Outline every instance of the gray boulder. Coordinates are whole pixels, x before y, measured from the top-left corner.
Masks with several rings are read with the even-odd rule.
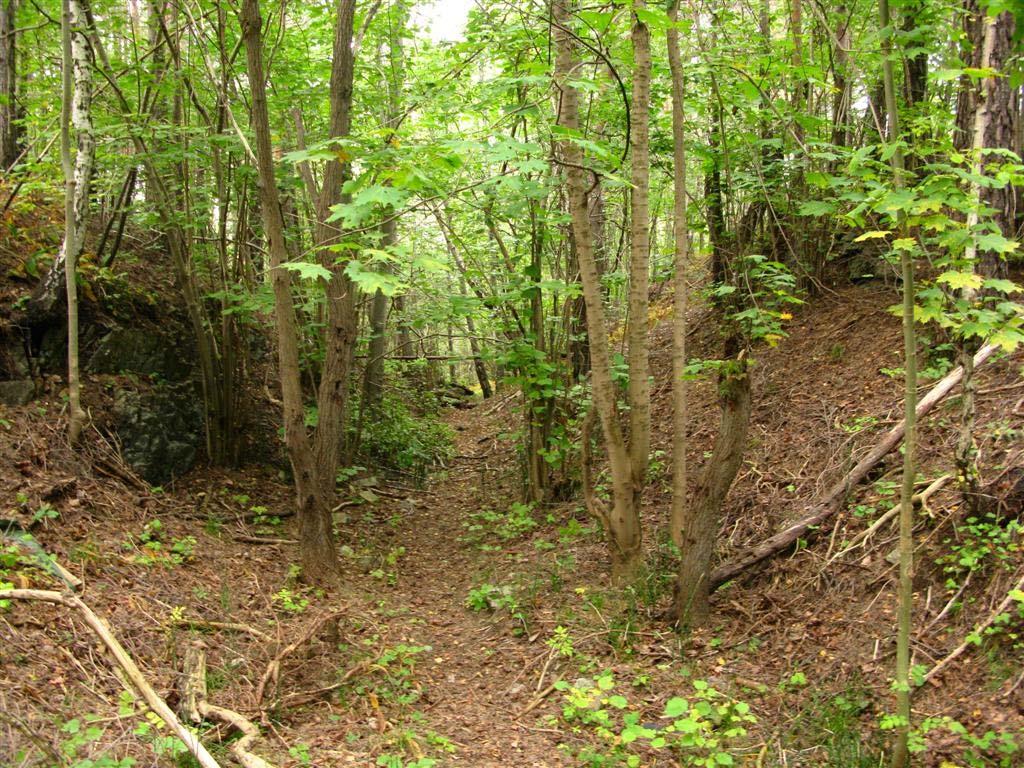
[[[11,381],[0,381],[0,404],[8,406],[21,406],[27,404],[33,399],[35,391],[35,386],[33,380],[15,380]]]
[[[190,362],[182,355],[180,345],[162,335],[144,330],[128,328],[116,328],[102,337],[88,362],[87,368],[91,373],[106,374],[118,374],[127,372],[158,377],[167,381],[179,382],[188,378],[192,370]]]
[[[203,444],[204,432],[201,398],[191,382],[160,385],[140,391],[123,389],[116,392],[114,404],[115,429],[122,446],[123,456],[130,466],[150,484],[159,485],[188,471],[194,464]]]

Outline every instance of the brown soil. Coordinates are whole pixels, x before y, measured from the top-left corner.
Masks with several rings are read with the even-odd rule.
[[[684,639],[664,624],[670,557],[659,538],[668,510],[668,456],[647,493],[645,509],[652,576],[626,601],[607,587],[605,545],[576,501],[534,511],[535,527],[512,530],[490,512],[505,514],[518,496],[514,398],[449,413],[458,455],[422,490],[392,482],[352,487],[341,534],[345,548],[343,588],[326,595],[296,583],[290,572],[295,546],[236,540],[238,536],[287,539],[294,533],[291,517],[288,485],[275,469],[252,467],[236,472],[198,471],[157,495],[131,476],[96,432],[78,454],[64,446],[57,394],[4,414],[0,434],[0,510],[27,526],[45,501],[60,514],[32,528],[40,543],[86,582],[82,597],[106,619],[156,688],[175,706],[184,652],[197,637],[207,645],[211,701],[263,722],[264,737],[253,750],[282,767],[301,764],[374,766],[382,755],[435,758],[441,766],[552,766],[577,764],[569,755],[596,737],[558,723],[563,695],[549,685],[612,670],[621,690],[654,721],[668,697],[687,694],[695,678],[750,703],[759,720],[738,764],[804,766],[860,765],[840,749],[870,751],[879,714],[890,708],[894,569],[887,560],[896,532],[886,527],[860,551],[826,563],[869,522],[852,511],[885,500],[885,485],[866,486],[817,540],[718,592],[712,626]],[[728,503],[722,557],[779,530],[900,416],[900,382],[882,369],[898,367],[899,322],[886,311],[893,294],[871,285],[824,296],[793,320],[790,338],[759,356],[754,383],[756,408],[749,455]],[[0,765],[48,765],[69,735],[58,732],[64,722],[93,713],[104,735],[76,756],[136,757],[139,765],[174,765],[170,756],[155,757],[151,738],[132,733],[146,719],[137,706],[117,710],[123,687],[94,638],[78,620],[53,607],[22,602],[0,613]],[[999,645],[995,654],[971,651],[915,699],[916,716],[950,715],[973,729],[1021,729],[1024,693],[1003,666],[1019,662],[1019,652]],[[1021,462],[1022,410],[1018,355],[982,369],[980,403],[986,478],[1013,490]],[[949,485],[929,502],[934,514],[920,518],[917,627],[925,627],[949,598],[933,555],[958,524],[956,491]],[[947,654],[1008,587],[1010,571],[990,570],[967,592],[977,600],[968,611],[917,633],[915,660],[928,665]],[[947,402],[930,417],[922,433],[923,478],[949,470],[954,406]],[[710,384],[694,385],[690,465],[698,470],[718,420]],[[656,414],[668,414],[670,389],[667,323],[652,329]],[[269,661],[327,613],[338,616],[282,661],[279,678],[256,697]],[[517,606],[473,611],[464,604],[470,592],[484,584],[509,587]],[[851,746],[826,737],[840,726],[825,717],[840,695],[848,702],[845,718],[864,735]],[[693,314],[693,356],[711,354],[717,344],[698,307]],[[569,631],[575,655],[565,658],[546,644],[560,625]],[[954,748],[936,737],[921,764],[938,765]],[[188,619],[240,623],[256,632],[183,625]],[[215,727],[202,736],[224,764],[231,760]],[[17,586],[53,586],[43,573],[22,569]],[[154,518],[163,524],[156,553],[141,538]],[[655,449],[669,451],[668,417],[656,424]],[[890,457],[875,479],[898,479],[897,458]],[[650,754],[644,765],[670,765]]]

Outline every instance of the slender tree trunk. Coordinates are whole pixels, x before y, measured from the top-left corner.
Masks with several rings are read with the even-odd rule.
[[[317,202],[314,242],[323,263],[332,273],[327,290],[327,322],[324,365],[322,370],[317,399],[319,418],[312,443],[323,497],[332,501],[335,492],[337,467],[346,424],[349,386],[355,344],[358,338],[357,289],[345,273],[345,264],[335,264],[335,253],[329,249],[340,241],[340,233],[336,224],[328,221],[333,206],[343,200],[342,187],[348,172],[347,166],[339,160],[331,160],[326,165],[320,197]],[[353,28],[355,0],[338,0],[330,88],[330,138],[344,138],[350,133],[354,67]]]
[[[339,571],[331,522],[331,513],[316,459],[305,428],[298,345],[298,328],[291,293],[290,272],[281,267],[288,259],[284,235],[284,225],[275,178],[262,56],[262,23],[257,0],[244,0],[241,16],[252,102],[252,125],[259,177],[260,194],[265,233],[268,243],[269,267],[274,296],[278,353],[284,415],[285,440],[294,476],[301,556],[305,577],[314,580],[331,580]]]
[[[21,129],[18,122],[19,114],[17,99],[17,44],[16,21],[19,0],[0,0],[0,171],[8,171],[17,160],[20,150]]]
[[[61,142],[61,158],[65,179],[65,232],[63,245],[48,277],[60,275],[63,268],[63,280],[66,293],[68,341],[69,439],[72,444],[78,443],[87,415],[81,405],[81,386],[79,370],[79,326],[76,276],[77,261],[83,247],[89,206],[89,189],[92,175],[95,146],[91,116],[91,64],[89,42],[86,30],[88,23],[80,0],[64,0],[62,16],[63,62],[63,84]],[[73,162],[71,148],[71,131],[73,127],[77,146]]]
[[[615,385],[612,377],[607,325],[603,301],[603,294],[594,253],[587,198],[587,173],[583,165],[584,158],[580,146],[570,141],[561,141],[560,154],[566,164],[568,197],[583,293],[586,304],[593,404],[601,423],[612,476],[612,509],[598,513],[609,540],[614,578],[619,581],[630,578],[639,566],[642,558],[640,521],[634,493],[630,457],[623,435],[617,406]],[[579,99],[577,89],[569,82],[574,66],[573,42],[569,32],[570,16],[567,0],[554,0],[552,9],[557,53],[555,69],[560,95],[558,124],[572,132],[579,131]]]
[[[902,768],[909,764],[908,742],[911,718],[910,637],[912,626],[913,580],[913,496],[916,467],[916,399],[917,381],[916,340],[914,322],[914,272],[911,250],[901,249],[905,383],[904,407],[905,413],[905,430],[903,472],[900,501],[898,616],[895,681],[897,716],[902,720],[898,727],[891,762],[892,768]],[[893,69],[890,36],[884,33],[882,39],[884,95],[888,130],[887,139],[892,149],[891,161],[894,187],[903,188],[905,167],[902,149],[898,143],[900,136],[899,118]],[[890,31],[891,23],[888,0],[878,0],[879,24],[883,31]],[[901,237],[906,226],[901,221]]]
[[[679,34],[676,26],[679,2],[675,0],[670,10],[670,23],[667,33],[667,45],[672,84],[672,125],[674,170],[673,191],[674,282],[672,366],[673,406],[673,488],[670,530],[672,541],[680,548],[684,545],[683,532],[687,508],[687,390],[685,377],[687,320],[687,274],[689,258],[688,205],[686,185],[685,115],[685,75],[679,47]]]
[[[364,374],[363,396],[360,408],[363,413],[375,411],[379,407],[383,391],[384,360],[387,344],[387,319],[389,304],[389,298],[379,288],[374,294],[371,302],[369,322],[370,337],[367,352],[368,356]],[[388,217],[381,226],[382,237],[380,246],[384,251],[393,247],[397,241],[397,220],[393,217]]]
[[[650,216],[649,193],[650,182],[649,129],[651,64],[650,32],[639,17],[635,17],[632,32],[634,63],[630,128],[632,153],[631,158],[630,237],[628,354],[630,421],[629,445],[635,510],[639,511],[649,456],[650,442],[650,398],[648,336],[648,311],[650,247]],[[643,10],[647,3],[637,0],[635,10]]]
[[[978,450],[974,435],[976,381],[974,376],[973,357],[981,345],[981,339],[960,337],[957,341],[958,356],[964,372],[961,401],[961,422],[954,454],[958,482],[965,506],[973,514],[980,514],[982,502],[980,470],[978,464]],[[964,254],[965,268],[991,274],[993,270],[984,263],[978,264],[978,251],[975,239],[980,207],[985,203],[981,183],[977,179],[985,175],[984,153],[989,119],[989,98],[994,95],[996,77],[989,76],[982,79],[976,94],[971,144],[969,149],[972,178],[970,192],[973,204],[966,217],[966,227],[969,237]],[[998,29],[997,19],[985,15],[982,19],[982,50],[978,64],[980,69],[988,70],[991,66]],[[961,292],[961,299],[972,305],[977,299],[977,291],[965,287]]]

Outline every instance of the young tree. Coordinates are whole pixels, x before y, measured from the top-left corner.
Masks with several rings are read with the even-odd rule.
[[[333,266],[328,292],[327,358],[322,371],[318,397],[319,421],[311,439],[306,431],[299,359],[298,327],[291,292],[290,272],[284,266],[289,260],[284,234],[285,228],[275,176],[262,50],[262,23],[258,0],[244,0],[241,18],[252,98],[252,120],[265,234],[269,247],[269,265],[274,295],[278,353],[285,426],[285,439],[294,476],[300,532],[300,546],[305,578],[328,581],[338,573],[338,560],[334,545],[331,511],[343,423],[352,350],[355,337],[354,288],[329,256],[327,248],[339,238],[328,220],[332,207],[340,198],[344,173],[340,160],[328,163],[317,203],[316,243],[322,248],[322,258]],[[331,136],[342,137],[349,133],[353,67],[352,34],[354,3],[349,0],[338,0],[331,81]]]
[[[686,451],[687,447],[687,405],[685,372],[686,364],[687,305],[689,254],[688,205],[686,185],[685,108],[685,74],[680,50],[679,33],[679,1],[675,0],[670,7],[667,35],[667,48],[672,90],[673,194],[674,280],[672,367],[673,405],[673,485],[670,534],[676,546],[683,547],[687,499]]]
[[[81,0],[63,0],[62,17],[62,62],[61,163],[65,179],[65,224],[63,245],[47,278],[49,284],[63,279],[66,293],[68,342],[69,438],[72,444],[78,443],[87,415],[81,405],[81,386],[79,370],[79,326],[76,273],[78,259],[84,244],[89,207],[89,196],[95,150],[91,110],[92,88],[92,66],[88,32],[89,22]],[[71,136],[72,127],[76,138],[76,152],[72,161]]]
[[[899,519],[899,573],[895,684],[899,722],[891,762],[892,768],[904,768],[909,762],[908,743],[911,719],[910,637],[912,625],[913,583],[913,498],[916,467],[916,422],[917,382],[916,339],[914,309],[914,267],[911,248],[900,248],[903,309],[902,318],[905,374],[904,411],[905,432]],[[888,0],[878,0],[879,27],[882,32],[883,77],[887,133],[894,186],[897,190],[904,186],[905,165],[900,140],[900,125],[893,69],[892,28]]]

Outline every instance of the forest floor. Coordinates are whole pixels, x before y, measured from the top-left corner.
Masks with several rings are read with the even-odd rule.
[[[668,420],[656,418],[651,485],[645,498],[649,575],[624,595],[609,587],[602,536],[575,499],[536,509],[519,504],[515,399],[506,395],[444,416],[455,432],[455,457],[422,487],[364,473],[351,478],[340,515],[344,587],[326,594],[297,581],[290,488],[275,467],[195,471],[166,489],[152,489],[131,475],[97,431],[73,454],[63,440],[59,393],[22,408],[6,410],[0,434],[0,501],[5,516],[19,518],[49,552],[84,581],[82,598],[106,619],[157,690],[177,706],[184,655],[196,641],[206,646],[211,703],[234,709],[264,726],[253,751],[280,766],[549,766],[589,764],[580,753],[615,749],[596,729],[565,721],[559,680],[580,686],[611,677],[625,709],[656,725],[670,696],[692,697],[697,679],[750,706],[757,720],[731,750],[737,765],[875,767],[879,759],[878,717],[889,710],[894,607],[891,527],[845,557],[834,556],[893,502],[898,456],[891,457],[820,537],[718,593],[710,627],[684,638],[663,620],[670,594],[671,552],[660,539],[668,507]],[[754,371],[755,410],[748,457],[730,499],[722,553],[756,543],[791,519],[900,416],[899,360],[879,351],[898,349],[899,322],[886,311],[894,296],[874,283],[826,295],[795,318],[790,338],[762,354]],[[137,765],[178,765],[146,714],[125,689],[87,628],[61,608],[26,602],[0,612],[0,766],[81,765],[86,758],[137,759]],[[921,517],[915,660],[928,666],[947,654],[1007,591],[1020,559],[979,573],[967,590],[971,609],[933,623],[949,598],[933,554],[946,536],[959,537],[955,490],[947,485]],[[915,717],[950,716],[974,731],[1020,733],[1024,722],[1017,647],[997,637],[990,646],[970,652],[915,698]],[[987,477],[1005,485],[1011,517],[1021,512],[1022,354],[982,369],[980,402]],[[928,481],[949,470],[954,405],[940,407],[923,428],[922,477]],[[691,466],[699,467],[716,429],[713,387],[705,381],[692,387]],[[654,414],[666,414],[670,388],[667,323],[653,323]],[[936,766],[963,753],[954,736],[936,730],[920,764]],[[695,355],[716,344],[697,308],[693,317]],[[203,728],[203,739],[224,764],[232,759],[218,727]],[[53,585],[39,570],[15,569],[16,586]],[[646,766],[685,764],[664,751],[637,751]],[[94,721],[93,732],[67,723]]]

